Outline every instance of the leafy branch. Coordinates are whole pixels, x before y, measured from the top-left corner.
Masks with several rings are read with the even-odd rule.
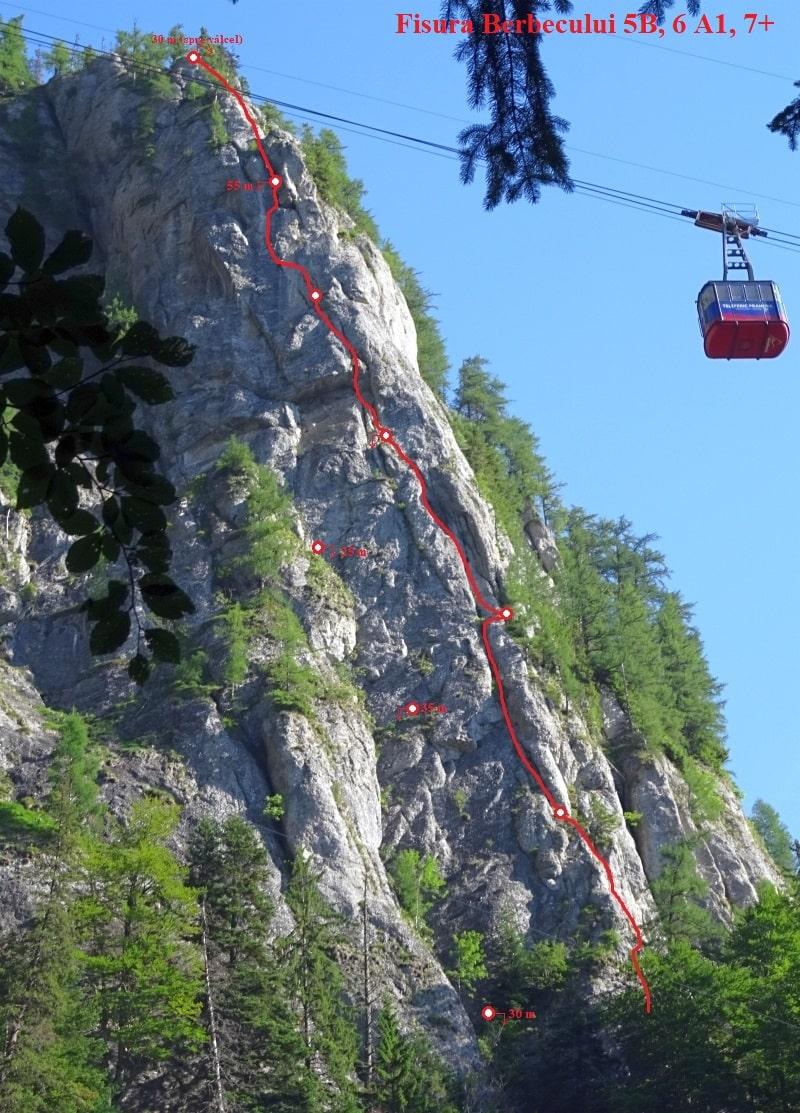
[[[176,502],[176,490],[158,470],[159,445],[133,422],[138,402],[158,406],[175,398],[165,374],[150,364],[179,368],[190,363],[195,349],[180,337],[162,338],[152,325],[139,320],[122,336],[116,335],[100,302],[105,283],[100,276],[84,274],[56,277],[89,261],[93,242],[83,232],[71,229],[45,259],[45,231],[33,215],[19,207],[5,225],[10,254],[0,253],[0,466],[8,456],[21,472],[17,489],[17,510],[44,505],[63,532],[75,538],[65,560],[70,573],[86,573],[103,557],[111,564],[124,559],[128,581],[110,579],[104,597],[86,599],[82,605],[91,627],[90,647],[93,654],[112,653],[126,642],[135,623],[136,646],[127,671],[140,684],[149,676],[152,660],[180,661],[180,645],[173,632],[144,623],[140,608],[159,619],[177,620],[194,611],[193,603],[168,575],[172,556],[164,507]],[[94,510],[80,504],[90,501],[89,491],[94,497]]]

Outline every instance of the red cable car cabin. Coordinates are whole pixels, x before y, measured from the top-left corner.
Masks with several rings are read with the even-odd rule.
[[[710,281],[700,290],[697,302],[700,328],[704,338],[704,348],[707,358],[747,359],[775,358],[783,352],[789,339],[789,324],[777,284],[770,281],[750,281],[744,282]]]

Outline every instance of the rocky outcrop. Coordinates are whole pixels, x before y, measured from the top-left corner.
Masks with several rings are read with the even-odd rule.
[[[416,480],[392,453],[368,446],[371,431],[354,397],[347,354],[311,311],[299,275],[272,265],[264,248],[265,191],[227,191],[227,179],[258,182],[264,171],[233,99],[220,98],[231,142],[212,155],[205,115],[192,101],[164,100],[157,111],[152,158],[135,138],[139,94],[124,82],[121,63],[101,59],[79,76],[60,78],[2,108],[0,163],[9,199],[27,195],[53,240],[76,223],[90,232],[110,286],[164,333],[185,335],[198,349],[192,365],[171,373],[176,400],[151,418],[170,479],[185,493],[173,521],[176,575],[198,606],[188,629],[214,663],[221,651],[213,626],[218,578],[236,547],[242,504],[193,481],[214,463],[231,434],[247,440],[257,460],[273,468],[292,497],[301,538],[366,548],[366,558],[333,560],[336,589],[323,596],[309,588],[310,551],[286,568],[285,586],[309,637],[304,659],[325,678],[347,669],[366,701],[320,701],[315,720],[274,707],[261,667],[274,651],[267,631],[253,642],[250,678],[228,703],[179,693],[166,675],[133,692],[117,662],[91,659],[78,602],[86,588],[64,572],[65,541],[46,520],[11,518],[7,550],[21,561],[0,594],[0,619],[8,656],[2,678],[4,698],[30,727],[23,737],[11,718],[0,716],[0,755],[21,794],[38,796],[52,738],[39,726],[37,703],[79,708],[114,724],[103,794],[119,813],[148,785],[163,788],[185,806],[177,845],[199,815],[241,813],[255,822],[270,853],[277,901],[287,855],[305,846],[323,870],[325,893],[352,921],[367,888],[371,933],[385,943],[378,982],[438,1038],[461,1071],[479,1065],[473,1024],[446,974],[452,933],[469,927],[492,933],[506,913],[539,936],[569,937],[588,905],[600,911],[598,929],[616,927],[622,957],[632,940],[601,868],[570,830],[558,826],[510,747],[480,640],[475,605],[455,550],[421,506]],[[320,199],[292,136],[272,132],[265,141],[283,183],[272,235],[278,255],[304,264],[324,293],[326,311],[363,357],[362,389],[427,478],[430,502],[460,538],[485,596],[498,599],[509,553],[439,404],[418,374],[413,321],[380,252]],[[660,848],[694,829],[686,784],[667,762],[638,760],[616,770],[579,718],[554,711],[523,654],[500,626],[491,633],[519,738],[555,794],[599,831],[621,894],[636,918],[649,923],[655,914],[647,882],[657,875]],[[775,875],[754,842],[733,794],[726,788],[724,816],[704,833],[699,859],[719,915],[754,898],[757,880]],[[384,859],[397,846],[435,854],[448,881],[431,948],[407,926],[388,883]],[[545,527],[532,516],[525,528],[546,572],[554,567],[555,549]],[[447,713],[398,721],[395,709],[412,698],[445,706]],[[42,143],[23,151],[15,122],[24,111],[36,116]],[[280,792],[287,808],[281,825],[263,819],[264,796]],[[25,893],[23,875],[8,883],[12,910]],[[643,813],[634,840],[622,809]]]

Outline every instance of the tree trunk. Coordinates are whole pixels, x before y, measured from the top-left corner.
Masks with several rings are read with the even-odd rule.
[[[202,946],[211,1038],[210,1042],[214,1074],[214,1080],[216,1095],[216,1108],[219,1113],[226,1113],[225,1100],[221,1077],[221,1070],[216,1020],[211,983],[207,944],[207,924],[205,902],[205,896],[201,901]]]
[[[372,995],[370,961],[368,934],[367,897],[367,872],[365,867],[364,874],[364,892],[362,906],[363,949],[363,984],[364,1006],[364,1052],[365,1080],[366,1087],[370,1092],[372,1084],[373,1058],[372,1031]]]

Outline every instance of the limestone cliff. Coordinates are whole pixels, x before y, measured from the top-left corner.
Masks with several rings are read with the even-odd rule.
[[[83,227],[95,240],[94,270],[162,332],[186,336],[198,349],[191,366],[171,373],[176,400],[151,417],[166,472],[183,496],[174,516],[175,576],[196,602],[189,633],[211,655],[220,652],[212,621],[219,574],[237,552],[243,505],[213,478],[197,486],[233,434],[249,443],[257,460],[275,470],[292,499],[305,552],[286,567],[285,585],[308,636],[307,662],[328,678],[342,665],[365,697],[364,703],[320,701],[316,723],[273,706],[261,666],[275,653],[268,631],[251,645],[251,672],[235,698],[181,697],[161,671],[139,693],[116,662],[91,658],[78,602],[85,591],[63,568],[67,542],[46,519],[4,508],[6,572],[0,598],[3,645],[0,757],[18,797],[40,797],[51,737],[41,722],[41,705],[78,708],[104,721],[111,757],[103,775],[103,796],[120,814],[147,785],[167,790],[184,806],[180,842],[200,815],[242,813],[259,827],[273,863],[274,896],[278,899],[287,856],[306,846],[323,870],[326,896],[353,921],[367,884],[371,936],[386,943],[378,980],[442,1045],[459,1070],[477,1069],[476,1020],[446,976],[452,932],[473,927],[491,935],[506,912],[536,936],[570,937],[587,905],[597,912],[597,929],[616,928],[622,958],[632,943],[629,927],[610,897],[606,876],[572,832],[558,826],[510,747],[480,640],[476,608],[456,552],[420,505],[417,482],[390,452],[368,446],[372,431],[353,395],[348,355],[312,312],[298,274],[273,266],[263,245],[267,191],[227,191],[228,178],[257,183],[265,177],[248,128],[231,97],[220,97],[230,143],[210,151],[207,119],[191,101],[160,101],[149,158],[135,137],[139,98],[116,61],[99,60],[78,76],[60,78],[0,108],[1,221],[20,199],[43,220],[53,243],[68,227]],[[379,250],[320,199],[293,137],[273,131],[264,141],[284,183],[273,227],[277,254],[304,264],[324,293],[326,311],[363,357],[363,391],[427,477],[432,504],[460,538],[484,595],[499,600],[510,552],[452,434],[444,409],[418,375],[414,322]],[[541,680],[504,628],[492,634],[518,736],[555,795],[585,816],[607,812],[607,851],[620,893],[639,922],[652,925],[655,912],[648,885],[659,872],[661,847],[689,834],[700,834],[698,861],[719,918],[753,898],[758,881],[777,878],[725,783],[723,816],[698,828],[688,787],[668,760],[613,749],[626,725],[610,698],[605,709],[606,748],[575,712],[564,714],[546,697]],[[434,853],[448,881],[431,948],[410,929],[394,898],[383,860],[396,846]],[[317,591],[310,573],[312,539],[367,549],[367,557],[337,560],[328,591]],[[26,864],[8,856],[2,864],[3,917],[25,917]],[[446,715],[398,722],[394,711],[411,698],[446,705]],[[286,809],[281,825],[265,821],[261,808],[269,793],[282,793]],[[623,811],[642,813],[634,830],[624,822]],[[594,987],[618,979],[610,964]]]

